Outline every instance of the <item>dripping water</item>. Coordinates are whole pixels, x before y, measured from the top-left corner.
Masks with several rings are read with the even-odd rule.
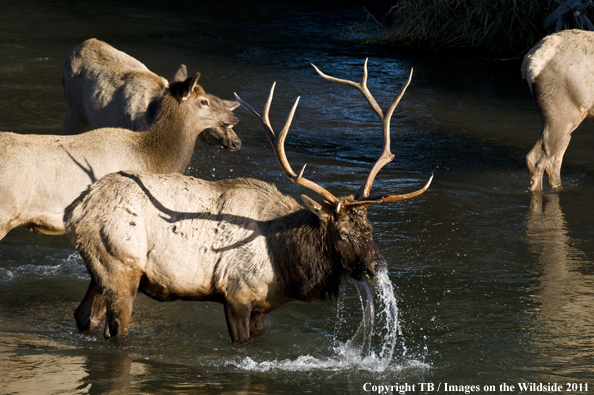
[[[340,340],[345,329],[346,315],[350,314],[345,305],[345,289],[341,291],[337,304],[336,323],[334,328],[332,354],[326,357],[321,356],[303,355],[293,360],[287,359],[280,361],[276,360],[259,362],[249,357],[244,358],[239,361],[228,361],[227,365],[233,365],[243,370],[258,371],[269,371],[273,370],[294,371],[329,370],[333,371],[350,370],[363,370],[373,372],[381,372],[392,369],[397,370],[401,368],[401,364],[393,360],[395,349],[402,334],[398,321],[398,314],[397,301],[392,284],[386,271],[378,274],[373,282],[366,282],[352,281],[357,291],[362,313],[362,319],[352,337],[344,342]],[[403,357],[406,353],[406,349],[402,343]],[[409,365],[410,361],[399,361]]]

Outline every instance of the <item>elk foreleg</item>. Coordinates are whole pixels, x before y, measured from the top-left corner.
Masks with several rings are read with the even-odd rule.
[[[262,312],[252,312],[249,325],[250,336],[254,337],[261,336],[265,331],[264,326],[264,322],[265,314]]]
[[[250,327],[251,305],[242,303],[234,303],[226,300],[224,307],[226,320],[229,333],[233,342],[241,344],[246,344],[250,342]]]
[[[84,331],[96,328],[99,324],[106,311],[106,307],[105,298],[101,289],[93,277],[91,275],[91,282],[83,300],[75,311],[74,316],[79,330]]]

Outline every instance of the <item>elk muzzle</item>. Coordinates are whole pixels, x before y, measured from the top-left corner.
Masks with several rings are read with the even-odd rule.
[[[233,152],[240,150],[242,146],[242,142],[240,138],[235,133],[231,126],[225,127],[218,127],[204,130],[200,135],[200,138],[206,143],[212,145],[216,145],[221,146],[228,151]]]

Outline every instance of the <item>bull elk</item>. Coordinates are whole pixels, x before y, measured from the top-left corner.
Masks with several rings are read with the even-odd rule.
[[[147,131],[154,119],[156,106],[169,84],[168,80],[152,72],[138,60],[102,41],[93,38],[85,41],[74,49],[69,55],[64,64],[62,81],[67,108],[63,128],[63,134],[68,135],[81,133],[87,130],[108,127],[116,127],[139,131]],[[199,137],[208,144],[222,146],[229,151],[238,151],[241,147],[241,142],[232,128],[218,127],[206,129]],[[228,102],[229,108],[233,109],[237,106],[236,102]],[[185,66],[182,65],[177,73],[185,73]]]
[[[190,162],[196,139],[205,128],[236,125],[237,120],[230,109],[217,97],[207,94],[197,82],[200,74],[196,73],[192,78],[174,80],[158,102],[156,118],[148,131],[140,133],[125,129],[113,128],[96,129],[79,135],[66,136],[46,135],[23,135],[0,131],[0,240],[12,229],[20,225],[43,234],[64,234],[63,216],[65,207],[69,204],[93,182],[106,174],[121,170],[133,170],[154,173],[184,172]]]
[[[372,169],[362,188],[352,196],[338,198],[319,185],[294,172],[285,154],[284,143],[298,103],[297,99],[280,134],[275,134],[269,121],[269,111],[273,95],[273,85],[262,116],[236,95],[239,102],[260,120],[283,171],[290,180],[319,195],[319,200],[301,195],[304,208],[293,198],[280,193],[274,185],[248,178],[212,182],[180,175],[154,175],[135,172],[120,172],[108,175],[91,186],[66,209],[64,219],[68,236],[86,263],[91,279],[86,295],[74,314],[78,328],[83,331],[96,328],[106,312],[105,338],[127,336],[135,297],[138,290],[159,301],[176,299],[219,302],[223,304],[229,334],[234,343],[246,343],[264,331],[264,315],[293,300],[308,301],[329,300],[336,296],[343,276],[361,279],[386,269],[387,265],[372,238],[372,226],[367,217],[367,208],[370,204],[405,200],[419,195],[428,189],[431,178],[422,189],[409,194],[368,196],[376,173],[393,158],[389,148],[390,118],[410,81],[410,77],[385,115],[366,88],[367,68],[366,62],[363,81],[359,84],[322,75],[328,79],[354,86],[362,92],[383,122],[384,152]]]
[[[525,55],[522,65],[522,75],[527,81],[541,117],[543,126],[541,136],[526,157],[530,178],[530,190],[538,191],[543,189],[543,176],[546,171],[551,189],[559,188],[563,185],[560,172],[564,154],[569,144],[572,133],[584,119],[594,122],[594,57],[592,53],[594,46],[594,32],[578,30],[565,30],[544,38]]]

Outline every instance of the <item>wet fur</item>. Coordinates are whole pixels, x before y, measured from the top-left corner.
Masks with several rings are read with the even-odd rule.
[[[360,279],[364,273],[386,265],[371,238],[371,226],[366,217],[366,207],[359,207],[341,216],[326,211],[315,213],[297,203],[295,199],[281,194],[273,185],[252,179],[240,179],[211,182],[181,175],[154,175],[130,172],[119,172],[105,177],[93,185],[67,208],[64,219],[68,237],[80,252],[93,279],[88,292],[75,314],[79,330],[96,328],[101,317],[96,311],[118,312],[106,317],[105,337],[127,336],[133,300],[138,289],[157,300],[209,300],[223,303],[230,335],[233,342],[244,343],[264,331],[264,315],[292,300],[312,301],[328,300],[337,295],[342,277],[348,275]],[[362,226],[365,240],[357,241],[361,249],[356,257],[349,248],[338,247],[348,232],[357,233]]]

